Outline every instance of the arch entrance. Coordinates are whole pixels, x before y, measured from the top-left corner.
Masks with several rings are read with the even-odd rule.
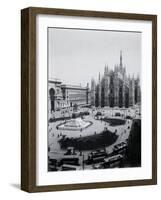
[[[52,87],[49,91],[50,98],[51,106],[51,112],[54,111],[55,111],[55,91]]]

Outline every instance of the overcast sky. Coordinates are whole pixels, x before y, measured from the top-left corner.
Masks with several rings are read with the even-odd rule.
[[[98,80],[98,76],[99,72],[103,75],[105,63],[111,69],[113,69],[115,64],[119,64],[120,50],[122,50],[123,60],[123,64],[126,65],[126,72],[131,75],[134,74],[135,76],[140,75],[141,69],[141,33],[131,32],[100,31],[90,30],[63,29],[54,28],[48,28],[48,40],[49,44],[48,48],[49,70],[49,78],[57,78],[61,79],[64,84],[70,84],[86,86],[87,82],[91,83],[90,82],[92,77]]]

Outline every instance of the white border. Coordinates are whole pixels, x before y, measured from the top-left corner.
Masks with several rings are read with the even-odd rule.
[[[37,97],[36,108],[37,112],[36,131],[37,129],[36,144],[36,183],[38,186],[43,185],[67,184],[78,183],[103,182],[113,181],[130,180],[151,179],[152,177],[152,114],[152,26],[151,22],[147,21],[106,19],[79,17],[56,16],[42,15],[38,15],[36,23],[37,47],[36,70],[37,68]],[[142,167],[138,168],[109,169],[105,170],[97,170],[65,172],[47,172],[47,27],[63,27],[97,29],[112,30],[133,31],[142,31],[142,70],[141,74],[142,106]]]

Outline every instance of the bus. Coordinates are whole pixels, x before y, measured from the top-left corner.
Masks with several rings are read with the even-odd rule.
[[[77,166],[68,164],[63,164],[61,167],[61,171],[69,171],[74,170],[74,171],[78,170],[82,170],[82,167],[81,166]]]

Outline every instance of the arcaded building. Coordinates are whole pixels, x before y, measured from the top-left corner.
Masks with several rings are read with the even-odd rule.
[[[132,106],[137,103],[140,103],[141,99],[141,96],[140,81],[139,77],[135,78],[133,77],[127,76],[126,72],[126,68],[123,64],[122,57],[122,52],[120,52],[120,63],[117,65],[115,65],[114,70],[110,70],[107,65],[106,67],[105,65],[103,77],[102,75],[102,78],[99,72],[98,82],[96,84],[96,82],[92,77],[91,84],[91,105],[98,107],[98,106],[105,107],[103,106],[116,107],[127,107]]]
[[[49,112],[55,111],[60,109],[72,107],[75,105],[81,106],[90,105],[90,99],[91,97],[88,84],[87,85],[86,87],[78,86],[74,85],[70,85],[62,84],[61,80],[55,79],[48,81],[48,108]]]

